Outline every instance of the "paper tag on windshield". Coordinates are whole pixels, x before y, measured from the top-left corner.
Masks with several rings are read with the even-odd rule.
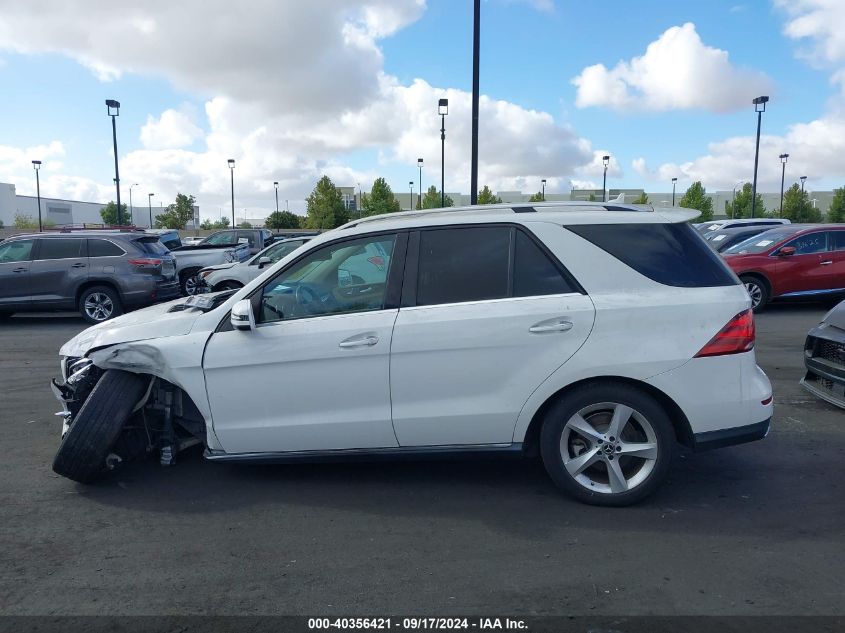
[[[716,242],[724,240],[727,236],[725,235],[717,235],[719,236],[715,236],[712,241],[716,241]]]
[[[771,240],[762,240],[755,245],[759,247],[764,247],[769,245],[773,243],[773,241]]]

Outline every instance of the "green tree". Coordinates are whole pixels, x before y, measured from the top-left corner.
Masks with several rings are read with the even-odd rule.
[[[225,229],[229,228],[230,224],[230,220],[227,216],[223,216],[218,220],[212,223],[212,229],[217,230]]]
[[[478,193],[477,204],[498,204],[502,203],[502,199],[494,194],[486,184]]]
[[[370,193],[362,195],[361,206],[362,216],[370,216],[401,211],[400,203],[395,197],[390,187],[387,183],[385,179],[380,177],[375,180],[372,186]]]
[[[595,194],[591,193],[590,193],[587,199],[587,200],[591,202],[595,202],[596,201],[596,197]]]
[[[845,222],[845,187],[834,189],[833,198],[827,214],[827,222],[836,223],[840,223]]]
[[[644,191],[640,196],[633,200],[632,204],[649,204],[649,200],[647,195]]]
[[[746,182],[743,186],[741,190],[737,191],[735,197],[732,201],[726,201],[725,210],[726,215],[731,218],[750,218],[751,214],[752,187],[751,183]],[[755,217],[763,217],[767,212],[761,194],[756,194],[756,200]]]
[[[250,222],[246,221],[244,221],[238,225],[238,228],[245,229],[249,229],[253,228],[253,226]]]
[[[423,197],[422,204],[422,209],[428,209],[441,208],[441,196],[440,191],[434,186],[430,186]],[[446,195],[445,198],[445,207],[450,207],[454,206],[454,202],[450,196]]]
[[[308,227],[314,229],[332,229],[342,225],[348,221],[348,212],[344,206],[340,190],[335,186],[329,177],[324,175],[318,182],[312,192],[307,199],[307,217],[306,222]]]
[[[113,201],[109,201],[100,211],[101,218],[106,225],[118,225],[117,208],[117,204]],[[124,203],[121,204],[121,223],[125,225],[131,221],[127,212],[127,205]]]
[[[14,228],[21,229],[29,229],[38,228],[38,223],[32,216],[18,212],[14,217]]]
[[[271,229],[296,229],[301,228],[301,217],[289,211],[273,211],[268,217],[265,223],[265,227]]]
[[[679,202],[679,206],[700,211],[700,215],[693,221],[700,222],[705,222],[711,220],[713,216],[712,199],[706,196],[706,190],[700,181],[696,181],[690,186]]]
[[[200,223],[200,227],[199,228],[203,230],[210,230],[213,228],[213,224],[210,219],[205,219]]]
[[[155,228],[184,229],[194,216],[194,209],[195,199],[193,195],[189,196],[180,193],[177,194],[175,203],[168,206],[163,213],[156,216],[155,223]]]
[[[798,183],[794,183],[784,194],[783,213],[783,217],[790,219],[794,223],[814,223],[821,222],[821,213],[819,209],[813,208],[809,200],[809,195],[807,191],[802,192]]]
[[[543,200],[543,195],[541,191],[536,192],[538,193],[533,194],[529,197],[528,202],[542,202]]]

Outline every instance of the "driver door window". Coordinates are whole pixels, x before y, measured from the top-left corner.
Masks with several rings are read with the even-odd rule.
[[[388,276],[396,239],[396,234],[372,236],[333,244],[317,249],[270,281],[262,290],[257,322],[264,323],[327,315],[380,310],[384,308]]]

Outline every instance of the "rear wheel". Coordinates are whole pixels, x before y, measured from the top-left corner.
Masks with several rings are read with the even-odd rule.
[[[548,411],[541,432],[541,454],[547,471],[558,487],[582,502],[606,506],[621,506],[633,504],[652,494],[664,480],[670,464],[674,441],[674,433],[670,420],[660,405],[647,394],[629,385],[597,382],[583,386],[565,396]]]
[[[96,324],[120,315],[122,311],[119,295],[114,289],[104,286],[95,286],[85,290],[80,297],[79,304],[79,310],[81,315],[87,322]]]
[[[87,483],[97,478],[106,468],[106,460],[133,408],[141,398],[149,381],[140,375],[116,370],[108,370],[102,376],[79,411],[62,440],[53,462],[53,470],[58,474],[78,482]]]
[[[758,277],[749,275],[740,277],[741,282],[743,283],[752,301],[752,310],[756,313],[762,311],[768,302],[769,298],[769,293],[767,285]]]

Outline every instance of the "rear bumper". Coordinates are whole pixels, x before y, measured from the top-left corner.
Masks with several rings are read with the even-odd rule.
[[[697,452],[760,440],[767,436],[770,430],[772,420],[768,419],[758,423],[739,427],[735,427],[701,433],[694,434],[692,448]]]
[[[154,278],[150,278],[136,283],[130,291],[124,291],[123,296],[123,301],[127,306],[136,307],[141,307],[153,304],[159,302],[181,297],[179,282],[175,280],[170,281],[158,281]]]

